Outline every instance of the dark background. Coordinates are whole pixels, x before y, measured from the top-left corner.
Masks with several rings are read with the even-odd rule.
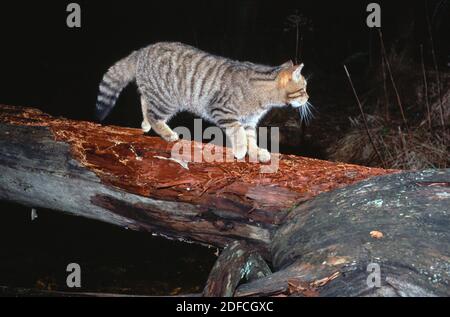
[[[249,1],[218,0],[214,1],[97,1],[80,1],[82,16],[82,28],[69,29],[66,25],[66,7],[69,1],[29,1],[0,2],[0,33],[1,45],[0,72],[0,102],[9,104],[34,106],[55,115],[61,115],[77,119],[92,119],[98,85],[104,72],[114,63],[134,50],[157,41],[179,41],[193,45],[210,52],[236,59],[276,65],[295,57],[295,30],[285,31],[287,17],[297,11],[310,20],[309,25],[302,30],[301,56],[306,65],[305,73],[346,81],[341,64],[354,55],[363,57],[349,65],[353,71],[362,72],[376,59],[378,40],[374,31],[366,26],[366,5],[372,1],[351,0],[347,1]],[[427,44],[425,19],[425,1],[401,1],[378,1],[382,7],[382,26],[387,46],[394,42],[397,46]],[[438,5],[446,7],[446,10],[438,10],[433,21],[436,30],[435,41],[440,53],[439,58],[442,64],[450,52],[448,37],[449,20],[448,1],[428,1],[430,16]],[[138,127],[140,123],[138,100],[133,87],[125,92],[108,122],[124,125]],[[320,98],[311,94],[311,99],[320,109]],[[324,82],[311,82],[311,87],[324,86]],[[325,91],[329,95],[336,94],[336,88]]]
[[[209,52],[240,60],[276,65],[295,58],[295,29],[288,28],[287,17],[298,12],[309,21],[301,30],[300,54],[308,77],[311,100],[320,114],[330,100],[347,100],[354,107],[351,91],[342,68],[343,62],[350,66],[357,90],[367,90],[370,82],[363,80],[370,70],[380,63],[379,42],[376,31],[366,26],[366,6],[370,1],[300,1],[233,1],[229,0],[175,1],[80,1],[83,27],[71,29],[66,26],[66,7],[69,1],[0,1],[0,103],[22,106],[33,106],[53,115],[59,115],[74,119],[92,120],[98,85],[108,67],[134,50],[157,41],[179,41],[193,45]],[[199,292],[215,259],[212,250],[167,241],[89,221],[60,215],[47,211],[40,211],[39,219],[31,224],[29,209],[2,202],[0,206],[0,285],[65,290],[65,264],[78,261],[86,270],[89,278],[82,289],[137,293],[158,294]],[[424,44],[427,60],[431,60],[429,37],[427,33],[425,1],[390,1],[377,1],[382,7],[382,27],[387,46],[407,52],[409,60],[417,61],[419,57],[418,45]],[[450,55],[449,26],[449,1],[427,1],[440,68],[445,70]],[[139,102],[135,88],[132,84],[124,92],[106,123],[134,127],[140,127],[141,118]],[[176,118],[172,124],[191,125],[192,117],[185,114]],[[330,109],[338,116],[346,117],[342,109]],[[310,156],[321,157],[319,149],[308,152]],[[312,128],[319,128],[320,123],[312,121]]]

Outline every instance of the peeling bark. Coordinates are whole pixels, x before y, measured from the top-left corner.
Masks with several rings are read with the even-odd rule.
[[[115,127],[51,117],[35,109],[4,106],[0,107],[0,167],[2,174],[0,189],[0,199],[10,200],[32,207],[40,207],[64,211],[133,229],[153,232],[173,238],[182,239],[223,247],[235,240],[246,241],[266,258],[270,256],[268,248],[273,232],[287,214],[295,205],[320,193],[347,185],[369,177],[394,172],[384,170],[322,161],[292,156],[281,156],[279,172],[271,174],[260,174],[260,164],[242,162],[222,163],[190,163],[188,171],[176,162],[160,158],[170,158],[172,145],[157,137],[147,137],[138,129]],[[192,141],[192,148],[205,146]],[[221,147],[214,147],[217,152],[223,153],[225,149]]]
[[[233,282],[234,296],[276,295],[281,296],[359,296],[449,295],[449,230],[448,209],[450,205],[449,170],[440,170],[398,174],[394,171],[281,155],[278,173],[260,174],[260,164],[242,162],[220,163],[188,163],[188,169],[169,159],[172,145],[158,138],[144,136],[140,130],[108,126],[51,117],[35,109],[0,106],[0,199],[16,202],[34,208],[48,208],[95,219],[135,230],[148,231],[174,239],[193,241],[222,248],[237,241],[254,255],[258,253],[274,267],[274,273],[239,285]],[[382,288],[367,288],[367,263],[380,263],[383,284]],[[380,231],[384,236],[378,240],[371,236],[371,231]],[[206,146],[195,142],[187,142],[193,148]],[[216,151],[222,153],[226,150],[216,146]],[[227,264],[219,260],[218,268]],[[251,257],[239,265],[256,259]],[[225,276],[233,276],[232,269]]]

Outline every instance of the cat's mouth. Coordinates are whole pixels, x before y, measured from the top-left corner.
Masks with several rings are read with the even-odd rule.
[[[306,101],[303,103],[299,101],[291,101],[290,104],[292,107],[297,108],[303,107],[307,105],[307,101]]]

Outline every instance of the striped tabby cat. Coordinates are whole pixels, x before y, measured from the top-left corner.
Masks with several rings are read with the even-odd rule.
[[[256,127],[259,121],[270,108],[288,105],[298,108],[308,108],[308,95],[306,91],[306,81],[301,73],[304,64],[293,66],[292,61],[276,67],[259,65],[248,62],[240,62],[209,54],[193,47],[179,43],[160,42],[136,51],[112,66],[104,76],[100,85],[96,108],[98,119],[103,120],[112,109],[122,89],[135,79],[140,93],[143,117],[142,128],[145,133],[152,128],[163,138],[170,142],[178,140],[178,135],[165,123],[177,112],[186,110],[214,123],[224,129],[231,142],[234,156],[240,160],[248,153],[250,157],[263,162],[269,161],[271,157],[268,151],[257,146]]]

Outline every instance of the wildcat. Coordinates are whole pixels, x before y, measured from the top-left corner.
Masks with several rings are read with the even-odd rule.
[[[104,76],[99,88],[96,109],[97,118],[102,121],[112,109],[122,89],[132,81],[136,81],[140,95],[143,117],[142,128],[145,133],[152,129],[169,143],[178,140],[178,135],[165,123],[178,112],[186,110],[214,123],[224,129],[231,142],[233,153],[237,159],[241,159],[248,153],[250,157],[256,158],[261,162],[268,162],[271,157],[267,150],[258,147],[257,143],[256,128],[259,121],[272,107],[291,105],[296,108],[308,108],[308,95],[306,91],[306,79],[301,75],[303,64],[295,66],[291,61],[275,67],[260,65],[248,62],[239,62],[207,53],[193,47],[180,43],[160,42],[135,51],[111,67]]]

